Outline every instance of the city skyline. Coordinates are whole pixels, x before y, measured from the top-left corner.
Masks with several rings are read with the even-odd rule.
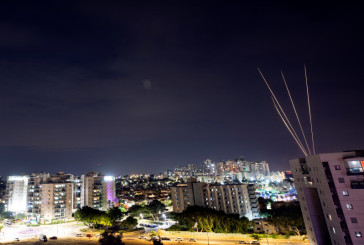
[[[13,3],[1,3],[0,13],[0,102],[0,150],[2,169],[1,176],[43,171],[52,172],[64,171],[79,174],[89,171],[97,171],[109,175],[158,172],[188,163],[201,164],[207,157],[216,161],[232,159],[241,155],[248,159],[268,162],[272,170],[289,170],[288,161],[302,155],[275,113],[266,88],[256,68],[260,67],[279,97],[285,98],[280,69],[284,71],[300,115],[307,114],[303,65],[307,66],[311,96],[312,116],[316,142],[316,151],[322,153],[364,148],[361,140],[364,136],[363,115],[357,112],[364,104],[361,96],[364,86],[362,79],[363,34],[359,31],[364,18],[357,6],[316,3],[312,5],[308,3],[232,3],[228,4],[176,3],[114,4],[99,6],[96,2],[50,3],[29,3],[24,1],[20,6]],[[289,109],[289,101],[283,101],[285,107]]]

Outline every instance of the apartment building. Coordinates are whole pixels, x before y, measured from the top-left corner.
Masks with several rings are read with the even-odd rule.
[[[8,211],[12,212],[21,213],[25,213],[27,208],[26,204],[27,196],[27,191],[29,178],[28,174],[23,176],[10,176],[7,178],[6,193],[6,198],[7,200],[5,209]]]
[[[254,185],[242,184],[231,184],[225,185],[204,183],[198,182],[194,179],[186,184],[180,184],[179,186],[171,188],[173,208],[173,212],[182,212],[189,206],[197,205],[223,211],[226,213],[234,214],[238,214],[242,217],[244,216],[250,219],[259,218],[258,203],[255,193],[255,189]]]
[[[81,196],[82,182],[80,177],[75,177],[73,183],[74,183],[73,198],[73,208],[74,212],[79,208],[81,208]]]
[[[348,244],[353,245],[364,244],[364,210],[361,205],[364,203],[364,150],[335,153],[321,154],[291,160],[290,164],[305,224],[309,239],[311,245]]]
[[[42,201],[40,205],[41,212],[40,213],[43,218],[46,222],[50,222],[53,220],[67,220],[72,219],[73,203],[73,182],[65,182],[63,183],[43,183],[41,191],[42,193]]]
[[[102,210],[106,210],[114,205],[115,199],[116,198],[115,191],[115,178],[111,176],[105,176],[99,173],[94,172],[90,172],[81,176],[81,184],[82,182],[81,191],[81,202],[80,207],[87,206],[94,208]]]
[[[49,222],[57,220],[67,220],[72,218],[72,213],[84,206],[89,206],[96,209],[105,210],[113,206],[116,200],[115,191],[115,178],[111,176],[105,176],[99,173],[90,172],[80,178],[63,172],[59,172],[51,176],[49,173],[33,173],[29,176],[8,176],[6,191],[6,210],[18,213],[25,213],[29,221],[33,223],[44,222]]]
[[[42,201],[41,192],[41,183],[46,181],[50,176],[49,173],[32,173],[29,178],[29,180],[27,190],[27,212],[26,212],[28,220],[36,222],[40,219],[41,215],[41,205]]]
[[[276,225],[271,224],[271,223],[266,220],[260,219],[257,219],[253,220],[254,224],[253,225],[254,233],[274,234],[277,234],[279,231],[279,227]]]

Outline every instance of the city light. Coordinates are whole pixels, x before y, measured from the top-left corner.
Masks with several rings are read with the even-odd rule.
[[[11,181],[28,181],[28,178],[30,177],[26,176],[9,176],[8,180]]]
[[[111,176],[104,176],[104,181],[114,181],[115,179],[115,177]]]

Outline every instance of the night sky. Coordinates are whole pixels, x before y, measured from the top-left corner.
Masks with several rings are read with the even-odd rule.
[[[290,1],[269,3],[258,1],[152,1],[144,2],[130,1],[126,4],[85,1],[0,1],[0,147],[1,175],[28,173],[33,171],[64,172],[79,174],[92,170],[114,175],[134,173],[156,173],[187,163],[201,164],[204,159],[227,160],[242,156],[249,160],[267,160],[273,170],[289,169],[288,160],[303,156],[275,112],[269,93],[256,68],[260,67],[287,110],[293,116],[280,74],[283,69],[308,134],[309,130],[303,64],[307,65],[311,96],[313,124],[316,137],[316,151],[322,153],[364,148],[364,96],[364,60],[363,9],[355,5],[311,4],[306,1],[294,4]]]

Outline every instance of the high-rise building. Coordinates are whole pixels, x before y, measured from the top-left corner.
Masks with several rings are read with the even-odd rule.
[[[178,177],[187,177],[189,178],[195,176],[196,174],[195,169],[196,171],[196,166],[193,164],[186,164],[188,165],[176,167],[174,171],[174,175]]]
[[[305,224],[309,239],[311,245],[349,244],[351,245],[364,244],[364,210],[361,205],[364,203],[364,150],[324,154],[319,154],[302,158],[291,160],[290,164]]]
[[[27,216],[28,220],[37,222],[40,219],[41,215],[41,205],[42,201],[41,192],[41,183],[46,182],[49,177],[50,177],[49,173],[32,173],[30,176],[28,184],[27,195]]]
[[[212,176],[217,175],[217,164],[213,161],[209,159],[206,159],[202,165],[202,170],[204,175],[210,175]]]
[[[53,220],[68,220],[72,218],[73,204],[73,182],[53,183],[49,182],[47,183],[43,183],[41,188],[42,194],[42,201],[40,205],[41,211],[41,216],[46,222],[50,222]]]
[[[251,162],[250,165],[250,171],[253,177],[254,175],[256,179],[258,179],[270,175],[269,164],[265,161],[261,161],[263,162]]]
[[[53,175],[46,173],[32,173],[30,176],[28,188],[27,209],[26,215],[31,222],[50,222],[56,220],[68,220],[72,218],[73,206],[74,199],[73,198],[73,184],[74,176],[71,174],[66,174],[63,172],[58,172]]]
[[[21,213],[25,213],[27,208],[26,202],[27,200],[27,191],[29,178],[28,174],[23,176],[10,176],[7,178],[6,195],[6,197],[7,201],[5,210],[12,212]]]
[[[82,184],[81,189],[81,200],[80,207],[87,206],[97,209],[106,210],[110,207],[114,206],[114,201],[116,197],[115,192],[115,178],[111,176],[105,176],[99,173],[94,172],[90,172],[81,176],[81,180]]]
[[[224,211],[225,213],[236,214],[247,217],[249,219],[259,218],[258,205],[257,196],[256,198],[254,185],[240,184],[234,185],[236,184],[221,185],[196,182],[196,180],[192,180],[186,184],[180,184],[179,186],[171,188],[173,208],[173,212],[182,212],[189,206],[195,205]]]
[[[81,178],[79,177],[74,177],[74,182],[73,180],[74,185],[73,196],[73,210],[75,211],[79,208],[81,208],[81,193],[82,185]]]

